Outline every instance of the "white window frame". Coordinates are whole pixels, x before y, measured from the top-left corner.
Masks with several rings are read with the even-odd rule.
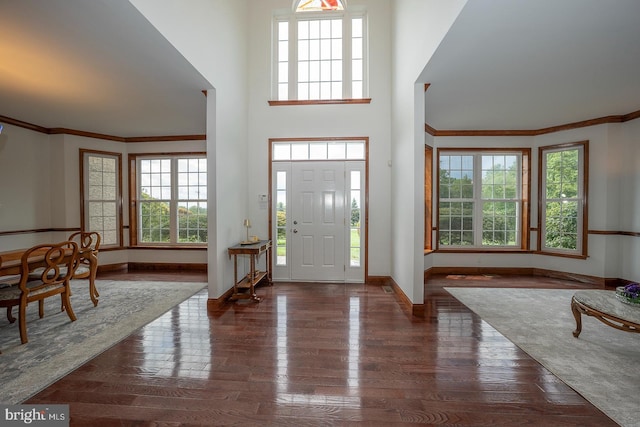
[[[179,202],[199,203],[204,203],[207,207],[207,197],[205,193],[201,198],[180,198],[179,195],[178,161],[185,159],[197,159],[206,161],[206,153],[177,153],[173,154],[134,154],[135,172],[132,177],[135,179],[136,204],[135,202],[135,230],[132,230],[132,238],[134,233],[136,238],[132,240],[132,246],[187,246],[191,247],[198,246],[207,246],[207,242],[179,242],[179,232],[178,228],[179,222],[178,216]],[[142,234],[143,230],[141,226],[142,220],[142,190],[143,184],[141,162],[148,160],[168,160],[171,162],[170,175],[170,197],[158,199],[169,205],[169,242],[157,242],[143,241]],[[206,171],[204,181],[206,190]]]
[[[437,201],[438,213],[438,229],[437,244],[439,249],[452,250],[521,250],[524,246],[523,238],[527,238],[523,231],[524,226],[523,213],[524,200],[527,196],[525,192],[525,184],[523,180],[523,171],[526,153],[522,149],[488,150],[479,149],[475,150],[455,150],[443,148],[438,151],[438,197]],[[482,156],[500,156],[502,155],[509,156],[517,156],[517,184],[515,197],[506,198],[483,198],[482,191]],[[515,243],[510,245],[483,245],[483,202],[500,202],[504,201],[515,203],[516,209],[516,216]],[[442,231],[440,221],[440,207],[443,202],[464,203],[473,203],[472,217],[473,221],[472,233],[473,237],[473,245],[446,245],[441,242],[440,234]],[[469,198],[441,198],[440,164],[442,156],[472,156],[472,166],[473,196]]]
[[[539,247],[541,252],[548,254],[582,257],[583,258],[587,256],[587,236],[586,231],[587,211],[586,202],[588,181],[585,178],[586,170],[588,162],[588,141],[582,141],[580,142],[539,147],[540,168],[539,201]],[[546,154],[578,150],[578,159],[577,192],[576,197],[547,198],[547,186],[547,158]],[[576,245],[575,249],[560,248],[547,246],[547,212],[546,208],[547,202],[577,203]]]
[[[101,247],[122,247],[122,176],[122,154],[116,153],[80,149],[81,177],[81,230],[89,232],[98,232],[101,237]],[[92,170],[90,158],[107,159],[115,161],[113,186],[104,184],[104,170]],[[91,206],[95,203],[103,205],[98,210],[102,214],[95,216],[91,214],[97,210]],[[104,213],[106,204],[115,204],[114,208],[109,215]],[[104,197],[97,198],[91,193],[97,189]]]
[[[342,99],[365,99],[369,96],[368,83],[368,28],[366,11],[361,8],[347,8],[345,3],[345,10],[337,11],[309,12],[294,12],[298,2],[295,2],[293,10],[276,12],[273,22],[272,59],[272,99],[280,101],[334,101],[341,98],[314,98],[310,99],[304,98],[300,99],[298,95],[298,22],[310,20],[342,19]],[[352,49],[352,19],[362,18],[362,95],[354,98],[352,87],[352,64],[353,60]],[[279,97],[279,51],[280,47],[279,38],[279,22],[288,22],[288,65],[287,69],[288,75],[288,96],[284,98]]]

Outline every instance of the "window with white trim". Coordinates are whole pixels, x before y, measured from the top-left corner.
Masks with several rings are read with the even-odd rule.
[[[132,220],[132,245],[190,245],[205,244],[208,238],[207,215],[207,163],[205,154],[177,154],[175,155],[132,155],[135,172],[131,174],[137,192],[135,205],[136,209],[135,216]]]
[[[274,17],[274,48],[273,97],[277,100],[321,100],[359,99],[367,97],[366,66],[366,16],[364,12],[347,9],[344,1],[336,0],[300,0],[296,5],[293,12]]]
[[[584,223],[586,218],[586,205],[587,183],[585,172],[586,159],[588,155],[588,141],[577,143],[543,147],[539,148],[539,156],[542,162],[540,193],[540,249],[544,252],[552,252],[569,255],[586,256],[586,239]]]
[[[496,249],[521,249],[527,245],[527,233],[525,225],[526,212],[524,208],[528,195],[526,189],[528,184],[525,178],[528,174],[528,150],[485,151],[477,150],[448,150],[444,149],[439,151],[438,214],[438,248],[457,249],[489,248]]]
[[[121,246],[122,233],[121,168],[121,154],[86,150],[80,150],[81,160],[81,173],[83,200],[81,206],[81,230],[92,232],[98,232],[101,237],[101,246]]]

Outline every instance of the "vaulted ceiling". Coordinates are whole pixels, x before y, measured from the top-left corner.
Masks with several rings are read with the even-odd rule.
[[[128,0],[2,0],[0,8],[0,115],[47,128],[63,128],[122,137],[206,134],[206,99],[202,91],[212,87],[139,12]]]
[[[430,84],[426,94],[426,122],[437,130],[535,130],[614,115],[624,115],[640,110],[640,0],[469,0],[422,73],[421,80]]]
[[[430,84],[426,97],[426,122],[437,130],[537,129],[613,115],[621,115],[640,110],[640,0],[469,0],[419,78]],[[67,128],[122,137],[205,134],[205,99],[202,91],[212,87],[138,11],[128,0],[2,0],[0,11],[0,115],[48,128]]]

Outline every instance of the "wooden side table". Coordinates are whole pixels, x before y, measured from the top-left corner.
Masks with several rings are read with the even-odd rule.
[[[271,240],[261,240],[254,243],[248,244],[238,244],[228,248],[228,252],[230,259],[233,255],[234,261],[234,292],[230,300],[249,299],[259,302],[260,298],[255,294],[255,286],[261,281],[266,278],[270,286],[271,284],[270,254],[271,246]],[[238,277],[238,263],[237,259],[238,255],[248,255],[250,258],[250,269],[249,273],[239,280]],[[264,253],[266,256],[266,271],[261,271],[256,269],[257,260]]]

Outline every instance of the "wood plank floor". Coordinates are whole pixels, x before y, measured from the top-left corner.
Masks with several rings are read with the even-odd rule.
[[[201,426],[224,425],[255,426],[357,425],[378,426],[413,425],[502,426],[609,426],[615,423],[443,290],[443,286],[509,286],[582,289],[588,286],[560,280],[536,277],[436,276],[425,287],[426,318],[411,317],[399,304],[396,296],[375,285],[303,284],[283,283],[257,288],[263,302],[229,304],[217,313],[206,313],[206,290],[171,310],[169,317],[153,322],[36,395],[25,403],[42,404],[70,404],[71,426]],[[206,280],[205,275],[149,272],[121,274],[113,273],[101,277],[126,280]]]

